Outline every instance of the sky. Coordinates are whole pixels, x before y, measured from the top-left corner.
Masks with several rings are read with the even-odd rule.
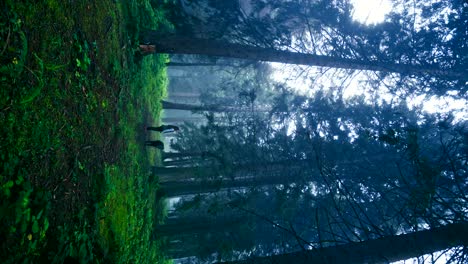
[[[384,21],[385,16],[392,8],[392,4],[387,0],[351,0],[352,5],[353,3],[354,9],[353,18],[358,21],[365,24],[374,24],[379,23]]]
[[[292,66],[288,66],[278,63],[272,63],[273,68],[276,69],[273,79],[279,82],[285,82],[290,87],[302,94],[307,94],[311,95],[313,91],[310,87],[319,84],[325,87],[345,87],[343,91],[345,99],[355,96],[363,96],[372,101],[373,96],[366,87],[365,80],[368,79],[364,74],[357,74],[343,83],[334,83],[334,76],[329,76],[329,78],[318,78],[309,76],[317,76],[318,72],[310,69],[310,67]],[[410,109],[419,107],[425,112],[433,114],[436,113],[444,113],[450,111],[454,111],[455,121],[468,120],[468,102],[465,100],[455,100],[450,97],[439,97],[429,96],[421,96],[405,98]],[[357,21],[364,24],[375,24],[382,23],[385,19],[385,15],[391,12],[393,8],[392,3],[388,0],[350,0],[354,7],[353,14],[353,18]],[[383,89],[377,92],[381,100],[390,101],[396,97]],[[298,68],[306,72],[308,71],[312,74],[303,74],[299,77],[297,72],[302,72]]]

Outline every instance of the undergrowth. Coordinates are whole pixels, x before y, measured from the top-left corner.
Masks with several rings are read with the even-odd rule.
[[[142,28],[156,29],[161,25],[167,26],[162,10],[147,0],[114,1],[110,0],[92,1],[17,1],[9,0],[0,2],[0,200],[0,237],[4,238],[0,247],[2,263],[62,263],[70,258],[84,263],[164,263],[159,247],[159,242],[150,236],[154,225],[164,216],[160,201],[156,201],[157,183],[149,173],[149,166],[155,161],[157,153],[146,150],[142,145],[146,136],[142,128],[148,123],[155,124],[159,121],[160,99],[164,95],[166,85],[165,56],[152,56],[142,59],[138,57],[138,35]]]

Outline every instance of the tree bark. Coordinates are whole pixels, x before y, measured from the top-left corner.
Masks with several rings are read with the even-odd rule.
[[[210,217],[206,216],[191,218],[169,219],[167,224],[160,225],[155,227],[153,235],[156,238],[160,238],[164,241],[163,248],[168,257],[174,259],[188,257],[198,257],[201,255],[209,255],[219,251],[222,243],[226,243],[226,238],[232,242],[231,232],[237,234],[242,230],[242,226],[247,227],[249,224],[248,218],[249,216],[241,212],[236,213],[230,213],[222,215]]]
[[[193,165],[194,164],[194,160],[188,159],[177,159],[179,160],[163,161],[163,165],[166,167],[188,167]]]
[[[224,189],[229,189],[253,187],[265,186],[269,185],[288,184],[300,181],[306,177],[306,174],[298,173],[298,170],[304,170],[299,168],[292,168],[289,170],[286,168],[276,170],[267,168],[249,168],[239,168],[232,172],[232,174],[238,176],[233,179],[225,178],[217,180],[170,180],[165,182],[161,182],[161,187],[167,197],[175,197],[185,195],[189,195],[214,192]],[[250,176],[243,177],[242,173],[248,175],[250,172]],[[294,170],[294,173],[289,173]]]
[[[168,62],[167,64],[166,62],[166,66],[170,66],[187,67],[206,66],[216,66],[233,67],[237,67],[236,65],[223,63],[193,63],[175,62]]]
[[[166,66],[185,67],[190,67],[205,66],[209,66],[228,67],[237,67],[235,68],[241,67],[245,67],[252,64],[252,63],[235,64],[233,63],[219,63],[215,62],[205,63],[196,63],[176,62],[168,62],[167,64],[166,62]]]
[[[213,252],[213,249],[219,248],[221,241],[217,240],[209,239],[211,240],[203,239],[203,235],[197,235],[188,237],[182,235],[179,240],[178,236],[173,240],[169,240],[168,243],[162,246],[163,251],[168,259],[178,259],[190,257],[199,256],[201,251],[207,254],[206,252]],[[203,240],[203,243],[200,243],[200,240]],[[188,262],[182,262],[185,263],[190,263]],[[198,261],[194,263],[199,263]]]
[[[396,236],[390,236],[377,239],[331,247],[320,248],[311,250],[264,257],[253,258],[245,260],[228,262],[221,262],[225,264],[242,264],[253,263],[257,264],[276,263],[322,263],[326,264],[341,263],[388,263],[412,258],[457,246],[468,245],[468,223],[459,223],[457,224],[450,224],[442,227]]]
[[[227,57],[252,60],[257,61],[266,61],[283,63],[335,68],[389,72],[413,75],[423,75],[427,74],[444,78],[466,80],[468,79],[468,71],[464,69],[458,70],[453,70],[442,69],[433,65],[420,65],[400,64],[388,62],[341,58],[328,56],[294,52],[269,48],[262,48],[253,46],[231,43],[224,41],[208,39],[202,39],[192,38],[176,35],[162,35],[155,31],[148,31],[143,33],[141,38],[144,43],[149,43],[155,46],[155,53],[184,54],[199,54],[211,56]]]
[[[250,112],[253,111],[249,108],[229,107],[225,106],[211,105],[197,105],[178,103],[171,102],[163,100],[161,100],[163,109],[185,110],[190,111],[200,111],[221,112]]]
[[[200,101],[200,98],[201,94],[196,92],[184,92],[172,91],[174,92],[169,92],[169,99],[173,101],[181,102],[185,103],[189,102],[190,103],[196,103]]]
[[[168,223],[163,224],[156,226],[155,231],[156,235],[161,236],[173,236],[195,234],[199,233],[202,234],[210,232],[220,232],[231,229],[234,226],[242,224],[246,219],[245,214],[241,213],[234,214],[230,214],[211,217],[206,216],[190,218],[184,218],[186,217],[172,219],[168,219]]]
[[[210,177],[218,175],[218,169],[214,167],[159,167],[153,166],[152,168],[153,174],[158,175],[161,182],[172,181],[189,181],[193,179],[206,177]]]
[[[201,116],[200,117],[194,116],[196,117],[191,116],[193,117],[163,117],[162,120],[163,124],[164,123],[183,124],[184,122],[197,123],[201,123],[205,121],[205,117]]]
[[[289,176],[285,177],[284,175],[274,175],[272,176],[258,176],[249,178],[233,179],[235,180],[227,179],[216,181],[169,181],[160,183],[162,189],[167,197],[176,197],[184,195],[188,195],[206,193],[215,192],[223,189],[227,189],[251,187],[291,183],[301,178],[300,176]]]
[[[185,92],[173,91],[175,92],[171,92],[170,96],[185,98],[185,97],[194,98],[199,98],[201,94],[199,93],[201,92]]]
[[[232,164],[229,168],[224,165],[220,167],[214,166],[203,166],[181,167],[164,167],[152,166],[152,172],[156,175],[160,176],[160,182],[179,182],[181,181],[192,182],[197,179],[207,179],[214,176],[223,176],[226,178],[234,178],[238,180],[245,178],[249,179],[257,176],[264,177],[270,177],[273,175],[283,175],[287,172],[287,175],[298,175],[311,170],[310,160],[292,160],[286,160],[270,162],[253,162],[237,164]]]
[[[207,152],[163,152],[162,155],[163,160],[170,159],[188,159],[196,157],[206,156],[211,155]]]

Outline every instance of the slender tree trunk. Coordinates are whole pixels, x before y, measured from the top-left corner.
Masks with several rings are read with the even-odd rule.
[[[194,160],[188,159],[180,159],[176,160],[166,161],[163,162],[164,166],[168,167],[172,166],[177,167],[186,167],[190,166],[194,164]]]
[[[188,195],[206,193],[215,192],[221,189],[229,189],[249,187],[270,185],[294,182],[298,177],[261,176],[259,177],[245,178],[232,180],[208,181],[173,181],[165,182],[161,183],[161,187],[167,197],[176,197],[184,195]]]
[[[152,168],[153,174],[158,175],[161,183],[171,182],[182,188],[188,188],[182,186],[186,184],[196,184],[198,180],[202,181],[208,179],[213,179],[218,176],[223,176],[223,182],[229,182],[229,179],[234,179],[237,181],[249,180],[250,181],[258,181],[262,182],[266,180],[272,179],[278,176],[278,180],[283,180],[283,183],[289,183],[289,178],[294,177],[298,179],[303,176],[305,172],[310,173],[315,169],[310,167],[310,160],[284,160],[282,161],[255,163],[235,164],[231,166],[224,165],[220,167],[212,166],[180,167],[161,167],[153,166]],[[289,177],[280,177],[285,175]],[[211,187],[206,187],[211,190]]]
[[[218,191],[221,187],[221,182],[217,182],[209,181],[208,182],[202,181],[177,181],[173,182],[162,182],[160,185],[166,197],[177,197],[185,195],[199,194],[204,193],[214,192]]]
[[[214,216],[200,215],[192,217],[184,217],[173,219],[169,219],[168,223],[156,226],[153,233],[154,237],[161,237],[167,242],[165,245],[166,253],[173,258],[180,258],[185,257],[200,256],[200,253],[209,254],[219,251],[221,242],[225,242],[226,239],[232,239],[231,233],[238,233],[243,228],[250,227],[249,215],[243,212],[232,212],[224,213]],[[191,248],[196,246],[197,250]]]
[[[193,117],[193,116],[191,117],[163,117],[162,120],[163,123],[184,124],[182,123],[186,122],[197,123],[201,123],[205,121],[205,119],[203,116],[197,117],[198,116]]]
[[[208,240],[198,237],[200,236],[189,237],[185,236],[181,236],[181,238],[175,237],[173,240],[167,241],[170,242],[162,247],[165,254],[169,259],[177,259],[191,257],[200,255],[200,252],[212,252],[212,249],[217,249],[222,242],[217,240]],[[204,243],[200,243],[200,239],[203,239]],[[188,263],[187,261],[182,263]]]
[[[192,63],[174,62],[170,62],[166,63],[167,66],[171,66],[186,67],[207,66],[229,66],[236,67],[236,66],[231,64],[213,63]]]
[[[199,253],[200,249],[200,245],[196,243],[196,239],[187,240],[174,238],[176,239],[170,240],[165,242],[162,247],[162,251],[163,251],[165,256],[169,259],[177,259],[195,256]]]
[[[201,94],[198,92],[187,92],[173,91],[175,92],[171,92],[170,96],[185,98],[185,97],[194,98],[199,98]]]
[[[276,263],[322,263],[326,264],[339,263],[388,263],[412,258],[457,246],[468,245],[468,223],[461,223],[457,224],[450,224],[443,227],[396,236],[390,236],[377,239],[331,247],[320,248],[311,250],[249,259],[240,261],[224,262],[222,263],[239,264],[253,263],[257,264]]]
[[[161,100],[163,109],[185,110],[190,111],[200,111],[221,112],[249,112],[253,111],[249,108],[230,107],[226,106],[210,105],[203,106],[205,105],[197,105],[178,103],[171,102],[163,100]]]
[[[184,195],[192,195],[206,193],[216,192],[222,189],[229,189],[253,187],[272,185],[293,183],[298,180],[301,180],[301,176],[287,176],[273,175],[271,176],[260,176],[248,178],[235,179],[233,180],[227,179],[216,181],[169,181],[160,183],[162,189],[167,197],[176,197]]]
[[[154,174],[159,176],[160,182],[173,181],[189,181],[193,179],[209,177],[215,176],[219,173],[217,168],[213,167],[157,167],[153,166],[152,169]]]
[[[209,155],[208,152],[163,152],[162,155],[163,160],[170,159],[190,159],[196,157],[200,157],[205,155]]]
[[[163,152],[162,154],[162,158],[164,166],[171,166],[171,165],[168,164],[173,164],[172,166],[176,166],[177,162],[188,163],[185,165],[192,165],[196,162],[201,162],[209,160],[220,160],[220,157],[215,154],[208,151],[204,151],[202,152]],[[191,167],[189,166],[184,166],[187,167]]]
[[[177,236],[182,234],[186,235],[193,234],[203,234],[209,232],[218,232],[226,230],[232,229],[232,227],[243,223],[246,219],[244,218],[246,217],[244,213],[240,213],[234,214],[230,214],[213,217],[201,216],[190,218],[183,217],[181,218],[169,219],[167,223],[156,226],[155,231],[156,235],[161,236]]]
[[[452,70],[439,69],[438,67],[430,65],[419,65],[399,64],[387,62],[343,58],[295,52],[237,44],[217,40],[192,38],[175,35],[165,35],[163,36],[156,31],[148,31],[143,33],[142,38],[143,43],[149,43],[155,46],[155,53],[186,54],[200,54],[212,56],[227,57],[260,61],[265,61],[335,68],[389,72],[414,75],[422,75],[426,74],[453,79],[459,79],[464,80],[468,79],[468,72],[466,69]]]
[[[176,62],[170,62],[166,63],[167,66],[184,67],[190,67],[205,66],[209,66],[228,67],[237,67],[235,68],[241,67],[245,67],[252,64],[253,63],[232,64],[234,63],[219,63],[215,62],[207,63],[194,63]]]
[[[200,98],[200,93],[194,92],[170,92],[169,97],[170,100],[179,102],[181,101],[185,103],[189,102],[191,103],[196,102],[194,103],[199,102]]]

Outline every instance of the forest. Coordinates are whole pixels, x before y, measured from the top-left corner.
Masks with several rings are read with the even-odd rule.
[[[7,1],[0,4],[0,136],[1,258],[6,263],[182,263],[468,263],[468,3],[463,0],[382,0],[362,13],[366,0],[239,0],[235,1],[195,0]]]

